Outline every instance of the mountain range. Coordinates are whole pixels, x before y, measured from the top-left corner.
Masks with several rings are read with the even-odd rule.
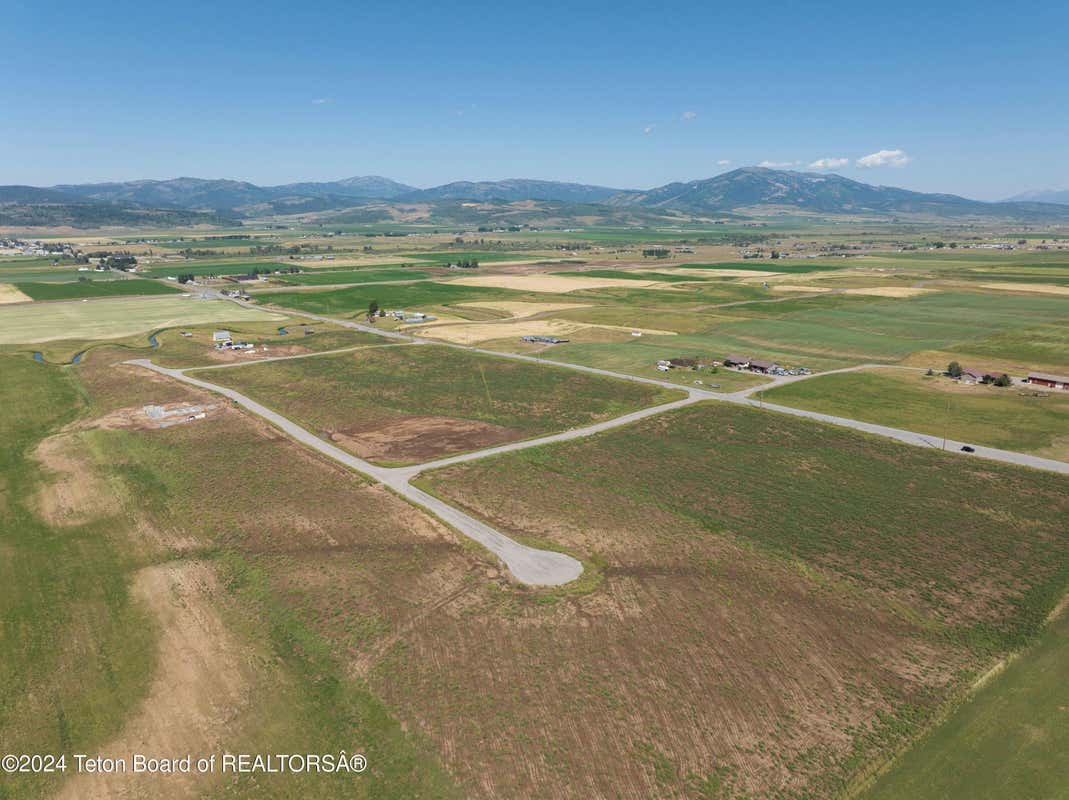
[[[471,221],[479,215],[470,204],[494,206],[498,215],[510,205],[526,204],[526,211],[543,206],[556,218],[600,216],[648,221],[662,215],[678,222],[681,218],[718,219],[789,214],[915,219],[922,218],[1034,221],[1069,221],[1069,205],[1060,204],[1063,193],[1036,193],[993,204],[948,194],[935,194],[867,184],[830,173],[800,172],[748,166],[704,180],[671,183],[648,190],[623,190],[593,185],[526,179],[475,182],[461,181],[423,190],[379,176],[360,176],[331,182],[305,182],[266,186],[236,180],[187,178],[84,184],[67,184],[50,187],[0,186],[0,224],[20,205],[34,206],[36,217],[47,216],[47,207],[102,205],[92,216],[105,215],[108,207],[127,212],[148,209],[183,210],[234,219],[294,214],[316,214],[319,221],[350,219],[390,219],[396,210],[411,214],[418,207],[427,207],[429,217]]]
[[[1062,204],[1069,205],[1069,189],[1064,190],[1041,190],[1025,192],[1008,199],[1007,202],[1036,202]]]

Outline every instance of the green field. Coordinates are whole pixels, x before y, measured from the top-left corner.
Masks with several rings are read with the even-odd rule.
[[[100,282],[94,280],[68,283],[16,283],[18,289],[36,301],[75,299],[94,297],[173,294],[181,289],[145,279],[129,279],[125,280],[112,280]]]
[[[770,402],[925,433],[937,438],[945,434],[951,439],[1016,451],[1031,452],[1063,460],[1069,458],[1069,392],[1050,391],[1048,397],[1035,397],[1032,387],[964,386],[942,376],[926,377],[923,372],[884,370],[829,375],[808,379],[765,392],[763,397]]]
[[[129,580],[142,560],[127,538],[134,520],[112,516],[65,528],[52,528],[37,514],[34,498],[48,475],[32,455],[39,442],[85,413],[85,403],[70,375],[58,368],[37,364],[26,358],[0,355],[0,401],[5,411],[0,417],[0,483],[5,487],[0,512],[0,686],[0,729],[6,751],[36,753],[90,752],[119,730],[125,717],[145,693],[154,662],[154,626],[130,596]],[[0,776],[0,798],[42,797],[57,781],[34,775]]]
[[[421,310],[456,303],[482,300],[523,299],[527,296],[522,293],[508,290],[431,282],[423,282],[409,285],[386,285],[363,288],[359,287],[313,292],[272,293],[267,297],[272,305],[320,314],[353,317],[366,314],[370,301],[377,301],[382,309]]]
[[[28,344],[61,340],[116,339],[137,333],[174,326],[213,322],[267,321],[283,318],[279,315],[225,301],[177,297],[103,299],[79,303],[23,304],[0,309],[0,344]]]
[[[1069,726],[1065,720],[1069,709],[1069,683],[1064,672],[1069,659],[1069,614],[1061,613],[1042,634],[1040,641],[987,683],[967,703],[896,761],[891,771],[882,777],[864,796],[865,800],[944,800],[949,797],[976,800],[1003,800],[1007,798],[1029,798],[1061,800],[1069,796]]]
[[[762,272],[777,272],[789,274],[802,274],[814,272],[840,270],[861,265],[859,262],[845,259],[826,260],[810,259],[757,259],[738,262],[711,263],[686,263],[677,266],[695,269],[705,269],[710,271],[710,277],[715,276],[715,270],[742,270]]]
[[[399,253],[397,257],[438,264],[456,263],[466,260],[477,260],[480,264],[512,261],[536,259],[540,256],[520,253],[482,251],[462,251],[448,252],[421,252]]]
[[[944,292],[898,300],[881,300],[825,309],[815,305],[809,310],[788,314],[779,318],[747,320],[718,327],[716,333],[756,347],[857,361],[896,361],[915,351],[965,347],[971,342],[1020,327],[1022,320],[1042,320],[1048,324],[1069,323],[1069,304],[1064,299]]]
[[[283,270],[289,268],[288,264],[269,261],[232,261],[207,263],[200,261],[182,261],[161,265],[150,265],[139,269],[140,273],[156,278],[176,277],[185,274],[192,274],[196,276],[219,276],[243,274],[248,273],[255,269]]]
[[[194,374],[245,393],[315,431],[364,431],[370,428],[383,429],[411,418],[441,417],[490,425],[502,441],[520,439],[589,424],[681,396],[674,391],[556,368],[480,355],[442,346],[401,346],[258,365]],[[431,456],[479,448],[459,433],[456,440],[443,443]]]
[[[412,269],[385,269],[373,269],[338,271],[320,271],[278,276],[277,280],[283,283],[301,285],[332,285],[351,284],[428,279],[432,277],[429,273]]]

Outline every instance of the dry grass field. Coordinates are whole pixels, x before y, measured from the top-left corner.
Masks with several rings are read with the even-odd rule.
[[[358,350],[351,352],[192,374],[245,393],[361,457],[381,463],[413,463],[598,422],[636,409],[676,398],[679,392],[560,368],[494,358],[438,346],[409,345]]]
[[[0,283],[0,305],[19,303],[32,302],[32,298],[26,295],[13,285]]]
[[[386,662],[379,677],[393,703],[417,713],[410,696],[441,710],[430,729],[472,787],[485,782],[494,762],[522,758],[522,770],[500,770],[486,796],[754,797],[819,798],[834,796],[853,774],[911,737],[976,673],[1037,630],[1069,578],[1065,529],[1056,521],[1069,496],[1066,478],[982,463],[972,463],[758,411],[703,404],[588,440],[452,467],[426,476],[430,488],[514,535],[550,538],[601,563],[604,581],[596,592],[538,608],[519,605],[504,627],[493,629],[462,614],[447,625],[464,644],[445,648],[436,642],[444,623],[414,633]],[[473,742],[510,742],[509,756],[482,753]],[[490,672],[468,675],[461,663],[481,658]]]

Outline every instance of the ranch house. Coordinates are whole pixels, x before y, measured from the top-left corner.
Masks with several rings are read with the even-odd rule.
[[[962,382],[967,383],[974,383],[991,382],[999,378],[1003,373],[1001,372],[976,368],[963,368],[961,376]]]

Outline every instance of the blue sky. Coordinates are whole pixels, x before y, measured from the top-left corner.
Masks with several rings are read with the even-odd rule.
[[[422,187],[454,180],[532,177],[639,188],[714,175],[736,166],[766,162],[805,168],[821,159],[833,159],[834,171],[869,182],[997,200],[1027,189],[1069,188],[1069,63],[1064,35],[1069,28],[1069,3],[1052,1],[1009,6],[978,2],[821,3],[595,2],[490,3],[204,2],[7,2],[0,60],[5,108],[0,123],[0,183],[47,184],[187,175],[279,183],[377,173]],[[901,151],[865,168],[857,160],[882,151]]]

